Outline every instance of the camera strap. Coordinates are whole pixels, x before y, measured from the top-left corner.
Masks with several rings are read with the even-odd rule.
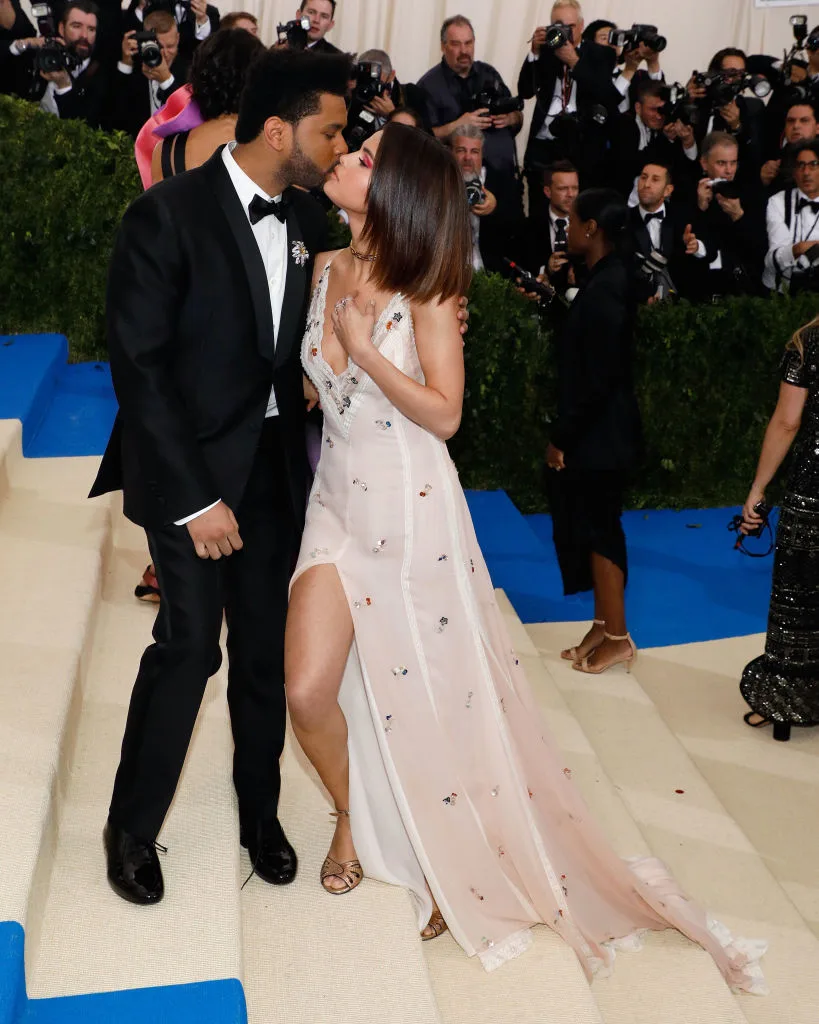
[[[742,515],[735,515],[729,523],[727,529],[731,532],[737,533],[737,540],[733,548],[746,556],[753,558],[764,558],[769,556],[773,551],[775,547],[775,540],[769,518],[766,518],[759,537],[764,536],[765,530],[767,530],[770,542],[767,550],[760,552],[755,552],[750,550],[745,547],[746,536],[741,533],[740,527],[742,526],[743,520]]]

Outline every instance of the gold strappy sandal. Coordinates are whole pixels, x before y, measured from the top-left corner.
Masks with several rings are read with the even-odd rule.
[[[429,941],[438,937],[449,929],[439,909],[435,908],[433,911],[429,921],[424,930],[420,933],[422,941]],[[430,934],[426,934],[428,929],[432,930]]]
[[[604,635],[608,641],[628,641],[631,652],[627,655],[623,655],[601,665],[590,665],[589,660],[590,655],[571,665],[573,669],[585,674],[601,674],[618,664],[625,664],[626,673],[630,673],[638,653],[636,646],[628,633],[622,636],[611,635],[607,631]]]
[[[573,662],[577,662],[581,661],[581,656],[579,653],[578,646],[567,649],[561,651],[560,655],[561,659]],[[605,620],[601,620],[593,619],[593,625],[601,626],[605,626]],[[590,656],[597,647],[593,647],[587,652]]]
[[[350,861],[338,862],[328,854],[321,868],[320,877],[322,886],[330,895],[339,895],[348,893],[357,887],[365,877],[360,862],[356,859]],[[329,878],[337,878],[344,882],[344,888],[336,888],[326,885]],[[349,810],[331,811],[331,816],[337,818],[343,816],[349,818]]]

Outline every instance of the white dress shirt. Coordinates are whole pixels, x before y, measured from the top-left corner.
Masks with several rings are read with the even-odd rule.
[[[271,215],[264,218],[251,227],[259,249],[268,281],[275,342],[281,319],[288,263],[287,226]],[[259,195],[266,200],[280,201],[280,197],[270,197],[238,165],[232,154],[237,143],[231,142],[224,149],[222,155],[224,164],[247,217],[250,223],[249,207],[255,195]],[[266,418],[277,416],[278,412],[275,390],[271,388],[266,414]],[[216,506],[218,501],[185,518],[174,523],[181,527]]]
[[[73,84],[58,88],[55,82],[49,80],[44,94],[39,105],[42,110],[55,116],[59,117],[59,110],[55,97],[64,95],[73,90]],[[80,66],[69,73],[71,78],[75,79],[81,75],[89,66],[91,62],[91,57],[84,60]]]
[[[778,192],[768,200],[766,211],[768,242],[768,251],[765,258],[763,284],[768,288],[780,287],[796,273],[807,271],[811,263],[804,254],[795,259],[792,248],[796,243],[809,240],[819,242],[819,215],[807,207],[797,213],[799,201],[819,202],[819,196],[812,200],[800,190],[793,188],[790,227],[785,223],[785,203],[786,191]]]

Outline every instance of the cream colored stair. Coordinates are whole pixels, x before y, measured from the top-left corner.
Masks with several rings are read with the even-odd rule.
[[[736,934],[769,940],[770,947],[762,966],[772,991],[768,997],[736,996],[733,1005],[752,1024],[815,1024],[819,1002],[819,943],[742,828],[716,794],[658,710],[640,681],[654,677],[657,654],[642,653],[632,677],[617,669],[600,676],[582,676],[559,658],[559,650],[583,634],[583,624],[545,624],[526,627],[546,670],[539,683],[550,701],[559,695],[582,730],[602,768],[646,843],[670,868],[684,888]],[[687,1020],[709,1022],[732,1018],[724,1001],[716,1012],[717,993],[703,971],[687,973],[690,945],[668,932],[663,940],[672,944],[663,964],[643,975],[639,960],[647,960],[657,941],[653,936],[640,955],[620,958],[614,982],[597,982],[594,991],[607,1024]],[[598,783],[578,764],[576,777],[594,811],[602,816],[610,800],[600,801]],[[713,708],[714,722],[720,719],[728,734],[742,710],[736,698],[730,712]],[[676,685],[673,699],[690,711],[692,701],[708,695],[688,693],[683,685]],[[620,828],[625,819],[609,820],[608,831],[620,853],[626,853]],[[690,1016],[683,1015],[685,1000],[693,1002]],[[646,994],[650,1004],[641,1013]]]
[[[160,854],[166,889],[165,899],[157,906],[139,907],[124,902],[107,886],[102,835],[133,682],[143,649],[148,645],[156,608],[136,602],[132,593],[147,561],[144,534],[115,512],[112,550],[107,563],[95,629],[82,685],[81,704],[72,769],[66,778],[56,850],[39,932],[29,944],[28,994],[33,998],[242,978],[240,871],[238,827],[231,780],[232,743],[225,708],[225,671],[210,679],[176,798],[159,839],[168,849],[167,855]],[[66,586],[62,603],[70,605],[73,591]]]
[[[3,841],[0,845],[0,919],[22,923],[29,938],[36,935],[42,915],[55,848],[60,800],[70,767],[78,708],[79,680],[98,598],[104,553],[109,538],[109,519],[106,505],[86,502],[85,496],[97,459],[24,460],[21,451],[21,429],[18,421],[0,421],[0,707],[0,818],[3,822]]]

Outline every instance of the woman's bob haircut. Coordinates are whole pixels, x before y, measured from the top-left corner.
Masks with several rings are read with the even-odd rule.
[[[421,303],[441,301],[467,294],[472,274],[472,239],[463,176],[453,155],[442,144],[419,129],[402,124],[390,123],[385,128],[375,158],[368,194],[368,206],[362,239],[378,257],[373,266],[372,281],[382,290],[401,293],[408,299]]]

